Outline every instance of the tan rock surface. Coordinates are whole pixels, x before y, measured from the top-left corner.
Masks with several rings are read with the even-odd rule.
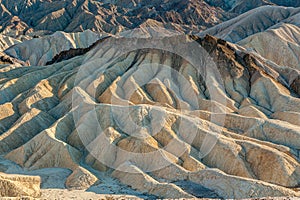
[[[21,41],[15,39],[4,35],[0,35],[0,51],[4,51],[5,50],[11,46],[15,45],[16,44],[21,43]]]
[[[85,169],[81,167],[78,167],[78,168],[74,170],[72,174],[70,175],[66,181],[66,186],[68,189],[75,190],[85,190],[91,187],[98,179],[92,174]]]
[[[90,46],[94,43],[101,38],[101,36],[89,30],[83,32],[75,33],[71,33],[57,32],[52,35],[39,38],[35,38],[9,48],[5,51],[8,55],[12,56],[26,62],[27,61],[32,65],[37,66],[35,65],[41,66],[52,60],[55,56],[63,51],[69,50],[71,49],[86,48]],[[30,48],[31,46],[35,46],[35,48]]]
[[[181,197],[182,198],[193,198],[193,196],[186,193],[181,189],[175,185],[174,184],[160,183],[133,165],[125,163],[115,170],[112,175],[117,178],[122,182],[125,184],[129,185],[135,189],[146,192],[153,195],[159,196],[159,197],[168,199]]]
[[[247,48],[251,48],[261,55],[267,59],[272,61],[279,65],[284,66],[288,66],[299,70],[299,62],[298,57],[299,59],[300,46],[299,48],[300,31],[299,27],[288,23],[276,26],[271,29],[264,32],[258,33],[251,36],[239,42],[239,44]]]
[[[0,148],[6,159],[13,161],[27,170],[41,170],[47,168],[65,168],[72,172],[66,179],[65,184],[67,188],[89,190],[102,181],[102,175],[115,177],[123,183],[139,191],[162,198],[184,198],[202,196],[181,186],[177,181],[183,181],[191,184],[190,189],[199,185],[221,198],[242,198],[270,196],[300,196],[292,189],[300,186],[300,166],[299,162],[300,136],[299,126],[279,117],[283,113],[293,113],[294,119],[299,112],[300,101],[277,71],[278,67],[261,62],[260,58],[250,54],[242,48],[210,36],[203,38],[185,36],[159,39],[156,43],[146,38],[139,41],[146,45],[158,45],[156,49],[138,50],[119,56],[120,48],[111,48],[114,41],[128,47],[127,39],[106,38],[81,55],[65,52],[67,59],[48,66],[8,68],[2,74],[0,93],[0,121],[3,132],[0,136]],[[196,41],[205,48],[215,62],[215,67],[220,73],[222,79],[209,78],[209,85],[198,75],[196,67],[170,52],[161,52],[158,47],[167,46],[163,42],[169,39],[183,49],[185,43]],[[166,65],[172,68],[158,68],[156,64]]]
[[[38,198],[41,196],[40,187],[41,182],[40,177],[34,176],[11,175],[1,173],[0,174],[0,197],[29,197]]]
[[[21,0],[17,0],[12,4],[7,1],[1,1],[0,8],[0,13],[2,17],[0,20],[1,26],[1,33],[10,36],[22,39],[36,37],[57,31],[74,32],[79,32],[89,29],[99,33],[104,33],[117,34],[125,30],[132,29],[140,26],[143,28],[150,25],[155,27],[158,24],[163,27],[188,33],[193,31],[197,32],[211,26],[219,23],[235,15],[224,12],[223,10],[210,5],[204,1],[166,1],[162,2],[157,0],[151,2],[127,0],[107,1],[97,1],[89,0],[85,1],[75,0],[67,0],[63,2],[59,1],[35,1],[31,0],[27,2]],[[196,11],[191,13],[191,9]],[[177,8],[179,4],[181,9]]]
[[[253,39],[257,33],[263,32],[270,28],[276,27],[278,25],[280,26],[285,23],[288,24],[292,24],[298,26],[299,14],[299,7],[295,8],[289,8],[281,6],[263,6],[251,10],[236,17],[221,24],[215,26],[204,31],[198,34],[204,36],[207,34],[213,35],[215,36],[231,42],[238,42],[248,37],[250,38],[254,35]],[[272,36],[267,40],[273,40],[277,36]],[[262,42],[268,45],[264,48],[272,47],[268,43]],[[283,42],[284,44],[284,40],[280,40],[279,43]],[[285,45],[280,48],[286,48],[287,46]],[[277,19],[275,20],[268,20],[270,19]],[[255,40],[252,41],[255,42]]]
[[[240,199],[246,196],[254,198],[261,197],[274,197],[287,196],[291,196],[300,195],[295,192],[291,190],[278,186],[262,182],[249,179],[245,179],[227,175],[217,170],[209,169],[211,170],[204,170],[198,173],[191,174],[190,177],[191,180],[201,184],[206,187],[214,190],[221,196],[225,198],[231,198],[231,196],[235,196],[235,198]],[[226,191],[226,193],[223,192]]]
[[[77,200],[94,199],[98,199],[122,200],[126,199],[139,200],[144,199],[137,196],[130,195],[126,195],[106,194],[97,194],[93,192],[88,192],[80,190],[73,190],[53,189],[44,189],[43,191],[42,189],[42,194],[41,198],[44,199],[53,199],[68,200],[72,199],[73,200]]]

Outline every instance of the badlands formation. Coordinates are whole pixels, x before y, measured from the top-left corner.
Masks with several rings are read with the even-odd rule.
[[[228,20],[257,7],[268,5],[279,6],[298,7],[300,4],[298,0],[201,0],[197,1],[193,0],[154,0],[150,1],[144,0],[25,0],[0,0],[0,34],[17,39],[22,41],[41,36],[52,34],[57,31],[72,32],[80,32],[89,29],[99,33],[118,34],[126,30],[131,30],[150,23],[152,25],[161,24],[164,28],[174,30],[188,34],[194,34]],[[2,45],[0,42],[0,50]]]
[[[228,198],[242,198],[276,196],[299,196],[297,189],[300,183],[299,144],[300,134],[299,125],[300,105],[298,84],[300,73],[292,69],[281,72],[281,68],[274,63],[270,64],[263,58],[249,53],[244,48],[210,36],[202,38],[195,36],[176,35],[157,39],[141,38],[124,38],[106,37],[93,44],[92,48],[62,51],[68,59],[61,61],[52,60],[53,65],[29,66],[19,64],[27,62],[26,53],[18,51],[25,43],[16,45],[7,50],[8,57],[10,52],[18,52],[18,63],[4,63],[1,67],[1,102],[0,151],[4,159],[10,160],[29,171],[51,168],[62,168],[70,170],[70,174],[66,176],[64,186],[69,189],[77,189],[86,190],[102,182],[100,173],[110,176],[138,191],[161,198],[184,198],[203,197],[197,192],[189,190],[181,184],[184,182],[192,187],[203,187],[215,197]],[[190,61],[183,59],[190,54],[175,54],[177,48],[182,52],[188,52],[189,45],[198,45],[202,47]],[[39,55],[29,62],[41,62],[49,53],[38,48],[31,48],[31,55]],[[46,44],[49,37],[35,39],[34,44]],[[195,67],[191,62],[204,63],[209,67],[204,69]],[[164,50],[169,44],[173,44],[174,53]],[[51,43],[53,50],[62,43]],[[10,170],[3,161],[3,171]],[[137,49],[142,43],[145,49]],[[90,31],[81,34],[89,35]],[[77,44],[74,38],[71,43]],[[63,36],[62,41],[69,38]]]
[[[159,7],[160,1],[153,1],[154,7],[145,7],[144,1],[25,1],[12,1],[1,0],[0,5],[1,17],[0,56],[0,196],[55,199],[72,198],[99,198],[98,194],[107,195],[111,194],[120,195],[115,197],[105,196],[101,198],[136,198],[223,198],[300,197],[300,51],[299,8],[285,7],[298,1],[253,1],[252,7],[240,6],[247,1],[164,1]],[[194,8],[199,10],[194,16],[187,12]],[[195,30],[198,34],[184,34]],[[114,16],[109,12],[117,11],[118,15]],[[49,6],[49,13],[43,12]],[[200,30],[215,26],[199,33]]]

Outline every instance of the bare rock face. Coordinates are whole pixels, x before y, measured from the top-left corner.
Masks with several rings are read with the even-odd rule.
[[[292,24],[298,26],[299,24],[299,7],[295,8],[290,8],[278,6],[264,6],[251,10],[221,24],[215,26],[204,31],[198,34],[203,37],[206,34],[214,35],[215,36],[231,42],[238,42],[254,34],[261,32],[278,25],[283,24],[281,23]],[[273,18],[275,20],[269,20]]]
[[[218,0],[189,1],[178,0],[172,1],[168,0],[162,1],[130,0],[104,0],[100,1],[84,0],[67,0],[62,2],[57,0],[49,1],[34,0],[24,1],[18,0],[12,3],[7,0],[3,0],[0,5],[1,23],[1,34],[22,40],[26,40],[35,37],[51,34],[57,31],[73,32],[77,32],[89,29],[99,33],[104,33],[117,34],[126,30],[144,26],[146,24],[156,25],[160,24],[165,28],[175,30],[186,33],[197,33],[234,17],[255,8],[268,5],[294,7],[300,6],[299,2],[296,0],[285,1],[281,0]]]
[[[21,43],[21,41],[15,39],[7,36],[1,35],[0,36],[0,51],[3,51],[11,46],[15,45],[16,44]]]
[[[31,0],[26,2],[19,0],[12,3],[6,0],[1,2],[0,7],[1,21],[1,33],[15,38],[40,36],[46,34],[53,33],[56,31],[77,32],[89,29],[99,33],[107,33],[116,34],[126,30],[138,27],[149,19],[158,22],[163,22],[165,27],[183,31],[187,33],[199,31],[219,23],[232,16],[221,9],[209,5],[204,1],[162,1],[147,1],[143,0],[139,1],[99,1],[85,0],[47,1],[35,1]]]
[[[298,126],[300,125],[300,120],[299,122],[300,118],[299,113],[295,112],[275,112],[272,116],[272,118],[280,120],[285,121]]]
[[[85,169],[81,167],[78,167],[78,168],[74,170],[72,174],[70,175],[66,181],[66,185],[68,189],[85,190],[89,188],[98,180],[95,176]]]
[[[101,38],[101,36],[89,30],[81,33],[72,33],[56,32],[55,34],[41,38],[35,38],[31,40],[27,41],[20,44],[7,49],[5,53],[13,57],[28,63],[31,65],[37,65],[42,66],[46,64],[47,62],[51,61],[54,56],[66,50],[82,48],[86,48],[90,46],[94,43]],[[31,48],[33,46],[36,48]]]
[[[0,173],[0,197],[28,197],[39,198],[41,195],[40,190],[40,186],[41,182],[40,177],[33,176],[15,175],[9,175],[2,173]]]
[[[249,180],[241,178],[238,178],[226,175],[218,170],[203,170],[202,172],[194,173],[190,175],[191,180],[200,183],[204,186],[212,189],[217,192],[219,196],[226,198],[231,198],[232,194],[234,194],[235,198],[244,198],[246,195],[248,198],[268,196],[278,197],[283,196],[294,196],[295,194],[293,191],[277,186],[272,185],[258,181],[253,182],[253,180]],[[223,192],[226,191],[226,193]]]
[[[67,189],[79,195],[79,191],[106,192],[104,186],[115,187],[118,193],[130,188],[131,194],[142,194],[150,198],[219,198],[234,199],[289,196],[299,198],[300,194],[300,50],[299,46],[300,36],[300,2],[295,0],[222,0],[210,1],[176,0],[172,1],[118,0],[53,0],[49,1],[33,0],[1,0],[0,6],[0,172],[0,191],[0,197],[41,197],[40,186],[48,189],[42,198],[59,198],[49,194],[56,188]],[[41,176],[10,175],[15,172]]]
[[[208,3],[212,5],[221,7],[222,8],[227,11],[240,14],[255,8],[266,5],[292,7],[299,7],[300,5],[299,1],[295,0],[288,0],[284,1],[280,0],[207,0]]]
[[[164,198],[178,198],[179,196],[182,198],[193,198],[193,196],[188,194],[182,190],[182,189],[177,186],[173,184],[160,183],[152,178],[152,177],[146,174],[141,170],[135,166],[129,163],[125,164],[119,167],[112,175],[120,180],[122,183],[130,185],[132,187],[141,191],[144,191],[150,194],[158,196]]]
[[[199,33],[198,35],[203,36],[206,34],[210,34],[228,41],[236,43],[246,48],[247,51],[262,57],[266,59],[270,63],[274,62],[275,64],[280,66],[280,75],[287,73],[283,71],[289,71],[293,68],[299,71],[299,22],[300,16],[298,2],[288,1],[263,1],[264,4],[273,3],[277,5],[288,5],[291,7],[271,6],[264,6],[251,10],[232,19]],[[249,1],[230,1],[232,9],[237,9],[234,6],[245,8],[244,3],[250,6],[256,6],[256,3]]]
[[[189,182],[192,186],[199,185],[221,198],[248,198],[288,196],[300,196],[296,189],[300,183],[300,165],[299,161],[300,137],[299,123],[286,119],[287,115],[296,119],[300,111],[299,91],[295,90],[295,69],[287,67],[284,71],[277,65],[256,54],[252,54],[242,47],[208,35],[202,38],[195,36],[179,35],[150,38],[107,37],[100,40],[90,47],[62,52],[61,58],[46,66],[33,66],[5,67],[1,74],[0,103],[0,149],[5,158],[11,160],[27,170],[36,170],[48,168],[66,168],[73,172],[66,179],[66,188],[87,190],[101,182],[100,171],[107,176],[114,177],[122,183],[140,192],[162,198],[192,198],[201,196],[191,192],[177,182]],[[210,71],[195,66],[187,55],[192,55],[200,63],[210,64]],[[201,51],[190,53],[189,44],[201,45]],[[171,52],[180,49],[183,56]],[[214,72],[218,72],[220,78],[215,78]],[[137,48],[141,44],[148,48]],[[31,43],[25,43],[28,50]],[[163,52],[164,48],[172,48]]]
[[[299,47],[300,31],[299,27],[292,24],[282,24],[284,25],[279,25],[272,28],[264,32],[258,33],[251,36],[239,42],[239,44],[247,48],[250,48],[265,58],[272,61],[281,66],[288,66],[294,68],[298,70],[300,69],[299,62],[299,54],[300,50]]]

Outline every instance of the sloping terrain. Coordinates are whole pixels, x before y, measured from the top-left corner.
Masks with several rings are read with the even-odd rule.
[[[228,19],[232,15],[226,13],[221,9],[210,6],[204,1],[183,0],[169,1],[142,1],[136,1],[132,0],[124,1],[104,1],[82,0],[67,0],[63,1],[59,0],[44,1],[40,0],[31,0],[27,1],[19,0],[12,1],[6,0],[1,0],[0,3],[0,33],[14,37],[24,37],[24,35],[31,37],[52,33],[56,31],[75,32],[81,31],[89,29],[101,33],[107,33],[116,34],[124,30],[136,28],[141,24],[150,19],[158,22],[162,22],[168,28],[173,28],[180,27],[179,31],[183,31],[187,33],[199,31]]]
[[[67,0],[63,1],[57,0],[48,1],[38,0],[31,0],[27,1],[17,0],[12,2],[7,0],[1,0],[0,3],[0,33],[6,36],[12,37],[22,41],[41,36],[52,34],[57,31],[63,31],[69,33],[83,31],[89,29],[98,33],[118,34],[126,30],[130,30],[141,27],[146,24],[153,26],[159,25],[166,29],[175,30],[181,32],[195,34],[235,17],[248,11],[259,7],[268,5],[273,6],[272,10],[264,8],[256,13],[256,19],[248,17],[249,13],[238,18],[230,22],[239,27],[236,34],[241,34],[240,28],[246,30],[243,36],[249,35],[248,25],[255,23],[256,25],[249,28],[262,30],[270,26],[270,19],[280,20],[294,14],[292,8],[286,9],[280,6],[296,7],[300,6],[297,0],[286,1],[276,0],[245,0],[241,1],[231,0],[205,0],[198,1],[190,0],[186,1],[180,0],[172,1],[168,0],[160,1],[132,0],[103,0],[99,1],[87,0]],[[227,32],[232,30],[219,30],[219,28],[215,28],[206,33],[214,34],[219,33],[218,37],[223,37],[225,31]],[[236,36],[231,36],[227,38],[231,41],[236,40]],[[249,34],[252,34],[258,30],[255,30]],[[264,19],[259,17],[264,15]]]
[[[27,176],[15,175],[8,175],[1,173],[0,174],[0,195],[1,197],[5,196],[14,197],[21,197],[19,196],[28,197],[32,197],[36,198],[40,197],[40,177]]]
[[[241,14],[252,9],[262,6],[267,5],[273,5],[289,7],[298,7],[300,6],[300,2],[297,0],[216,0],[207,0],[208,3],[214,6],[220,7],[226,11],[232,12],[236,13]]]
[[[256,52],[260,55],[272,61],[281,66],[288,66],[298,70],[300,70],[299,60],[300,54],[300,28],[292,24],[283,23],[270,29],[266,31],[255,34],[250,36],[243,40],[237,43]]]
[[[9,36],[0,35],[0,51],[3,51],[11,46],[15,45],[16,44],[21,43],[21,41],[19,41],[13,38],[7,37]]]
[[[0,0],[0,174],[0,196],[27,196],[47,198],[125,198],[140,198],[225,198],[300,197],[300,46],[300,5],[298,0],[225,0],[211,1],[177,0],[173,1],[117,0],[27,0]],[[122,196],[107,197],[102,194],[119,194]],[[18,176],[9,174],[23,174]]]
[[[101,40],[85,51],[64,51],[61,59],[49,65],[28,67],[13,63],[1,65],[0,82],[0,153],[6,158],[29,170],[36,170],[55,167],[71,169],[71,174],[67,175],[65,186],[70,189],[88,189],[94,186],[101,186],[101,177],[98,172],[103,172],[138,191],[161,198],[185,198],[200,197],[233,198],[300,196],[298,190],[300,183],[300,127],[299,118],[300,112],[299,87],[300,73],[288,67],[282,72],[281,67],[255,54],[251,54],[241,47],[211,36],[200,38],[196,36],[174,35],[151,38],[124,38],[108,37]],[[190,188],[201,188],[206,192],[195,193]],[[191,45],[201,46],[200,50],[190,51]],[[22,54],[15,54],[16,58],[22,60]],[[39,63],[39,58],[31,63]]]
[[[12,57],[17,58],[22,61],[26,62],[30,65],[44,65],[48,62],[52,60],[54,56],[55,56],[63,51],[74,49],[86,48],[90,46],[101,38],[106,36],[105,34],[101,35],[93,32],[89,30],[77,33],[72,33],[56,32],[55,34],[47,36],[40,38],[35,38],[13,46],[5,50],[4,53]]]
[[[274,62],[284,70],[286,66],[299,70],[300,69],[299,62],[299,32],[300,34],[299,26],[300,12],[299,8],[292,8],[273,6],[265,6],[252,10],[237,17],[198,34],[198,35],[203,36],[210,34],[228,41],[236,43],[247,48],[248,51],[255,53],[269,60]]]
[[[204,37],[207,33],[223,39],[227,41],[233,42],[237,42],[242,40],[256,33],[262,32],[273,27],[278,26],[283,23],[291,24],[299,27],[300,8],[290,8],[278,6],[263,6],[249,11],[223,23],[213,27],[198,34]]]

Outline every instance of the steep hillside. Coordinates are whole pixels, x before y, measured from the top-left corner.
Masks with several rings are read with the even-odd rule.
[[[63,1],[59,0],[46,1],[40,0],[31,0],[27,1],[19,0],[14,1],[2,0],[0,3],[0,25],[0,33],[14,37],[24,37],[23,35],[33,36],[52,33],[56,31],[75,32],[81,31],[89,29],[98,32],[115,34],[125,30],[136,28],[141,24],[150,19],[159,22],[173,24],[168,28],[179,26],[187,33],[194,32],[198,32],[228,19],[231,15],[226,13],[221,9],[210,6],[204,1],[183,0],[169,1],[148,1],[144,0],[140,1],[104,1],[82,0],[67,0]]]
[[[201,198],[230,199],[288,197],[300,198],[300,6],[298,0],[119,0],[0,0],[0,196],[17,196],[50,199],[114,199]]]
[[[0,50],[1,52],[10,47],[11,46],[15,45],[16,44],[20,43],[22,42],[13,38],[7,37],[9,36],[0,35]]]
[[[202,32],[198,35],[205,36],[206,34],[210,34],[228,41],[233,42],[237,42],[243,39],[256,33],[262,32],[275,26],[277,26],[283,23],[292,24],[299,27],[300,8],[291,8],[276,6],[263,6],[258,8],[251,10],[237,17],[225,22],[218,25]]]
[[[298,7],[300,6],[300,2],[297,0],[207,0],[207,2],[211,5],[215,6],[220,7],[226,11],[241,14],[252,9],[262,6],[269,5],[273,5],[289,7]]]
[[[29,170],[35,170],[49,168],[66,168],[72,171],[65,181],[66,188],[87,190],[93,186],[101,187],[101,178],[98,172],[105,172],[107,177],[114,177],[122,183],[138,191],[161,198],[181,198],[203,197],[242,198],[274,196],[299,196],[297,189],[300,183],[299,143],[300,137],[299,124],[300,106],[298,81],[300,73],[289,76],[292,71],[278,72],[280,67],[275,64],[271,65],[261,57],[247,53],[245,49],[210,36],[203,38],[182,35],[164,36],[159,34],[154,38],[119,38],[111,37],[101,40],[86,52],[74,52],[52,65],[23,67],[12,64],[1,66],[0,113],[0,153],[6,158]],[[190,190],[201,186],[205,192]],[[210,196],[202,195],[210,192]],[[243,190],[236,190],[242,186]]]
[[[283,23],[275,27],[263,32],[252,35],[243,40],[238,43],[239,44],[255,51],[262,56],[274,62],[279,65],[284,66],[288,66],[298,70],[300,70],[300,63],[299,59],[300,55],[300,28],[297,26],[291,24],[287,24]]]
[[[87,48],[97,41],[102,37],[106,37],[106,34],[101,35],[93,32],[89,30],[77,33],[71,33],[57,32],[51,35],[39,38],[35,38],[21,43],[13,46],[9,48],[4,51],[7,55],[29,63],[31,65],[44,65],[53,59],[53,57],[63,51],[73,49]]]

